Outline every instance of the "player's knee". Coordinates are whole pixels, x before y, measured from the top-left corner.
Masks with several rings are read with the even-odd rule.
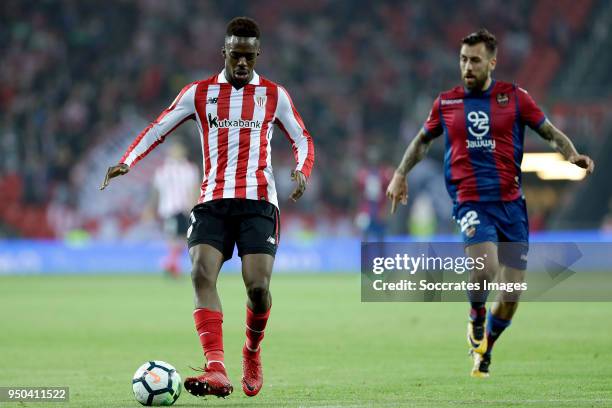
[[[518,307],[518,297],[514,296],[512,300],[502,300],[498,301],[498,304],[495,311],[495,315],[500,318],[507,320],[512,319],[515,314]]]
[[[521,291],[512,291],[514,292],[501,291],[499,297],[499,301],[501,308],[507,311],[512,314],[515,312],[518,307],[518,303],[520,300],[521,295]]]
[[[471,272],[473,274],[484,279],[490,279],[495,276],[496,276],[500,267],[498,261],[495,259],[490,259],[494,257],[486,256],[488,257],[484,257],[481,261],[482,267],[478,268],[479,267],[474,267]]]
[[[269,296],[269,291],[268,286],[264,284],[259,283],[251,285],[247,288],[247,294],[249,298],[254,304],[258,304],[265,303]]]
[[[201,289],[205,289],[214,288],[216,285],[216,274],[213,270],[202,263],[197,262],[193,264],[191,276],[195,288]]]

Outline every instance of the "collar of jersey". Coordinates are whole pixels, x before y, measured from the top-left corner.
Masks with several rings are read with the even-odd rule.
[[[254,71],[253,72],[253,76],[250,82],[248,83],[251,85],[259,85],[260,83],[260,78],[258,74]],[[225,69],[223,69],[217,78],[217,83],[228,83],[228,82],[225,76]]]
[[[489,87],[485,92],[477,91],[471,91],[464,87],[464,92],[466,97],[471,97],[488,96],[490,95],[495,85],[496,81],[497,80],[493,79]]]

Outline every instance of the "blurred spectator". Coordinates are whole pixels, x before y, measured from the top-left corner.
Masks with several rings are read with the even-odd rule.
[[[372,146],[367,152],[365,164],[359,171],[357,176],[358,188],[356,191],[360,201],[355,223],[361,232],[363,241],[383,241],[386,234],[386,225],[389,211],[387,207],[386,188],[392,177],[394,169],[387,164],[381,162],[381,155],[377,146]]]
[[[200,174],[198,168],[188,160],[185,147],[177,142],[172,142],[163,163],[155,172],[153,176],[153,185],[155,192],[155,198],[158,216],[163,220],[165,236],[168,248],[166,257],[162,262],[162,269],[171,276],[176,278],[181,275],[180,260],[186,244],[186,238],[190,233],[192,221],[189,217],[190,210],[197,204],[200,193]]]

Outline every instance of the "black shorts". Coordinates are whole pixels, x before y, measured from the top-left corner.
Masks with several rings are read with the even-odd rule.
[[[190,248],[199,244],[208,244],[221,251],[225,260],[231,259],[235,244],[238,248],[238,256],[263,253],[275,256],[280,237],[280,223],[278,209],[272,204],[263,200],[237,199],[219,199],[200,204],[194,207],[190,216],[190,225],[187,232],[188,246]]]
[[[165,233],[171,236],[184,237],[188,230],[189,226],[189,219],[187,215],[182,213],[180,213],[169,217],[164,220],[164,229]]]

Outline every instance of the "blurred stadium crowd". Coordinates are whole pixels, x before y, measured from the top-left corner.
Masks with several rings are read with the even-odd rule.
[[[545,109],[548,116],[598,162],[598,172],[585,183],[545,182],[529,175],[524,179],[533,228],[612,228],[610,188],[605,176],[611,129],[610,40],[611,3],[604,0],[483,1],[476,7],[473,1],[436,0],[431,2],[298,0],[218,1],[111,0],[103,5],[92,1],[4,0],[0,6],[0,236],[65,237],[78,232],[106,240],[120,237],[149,238],[160,232],[159,223],[146,212],[151,172],[163,157],[159,151],[137,165],[133,172],[103,193],[97,190],[107,166],[116,163],[133,138],[172,101],[186,83],[210,76],[222,69],[221,47],[226,21],[237,15],[253,16],[262,28],[262,52],[256,71],[287,87],[316,143],[316,167],[307,192],[297,206],[281,201],[285,235],[353,235],[372,226],[375,217],[393,233],[426,233],[450,231],[450,203],[443,185],[441,163],[443,143],[437,143],[428,160],[417,167],[411,177],[411,205],[389,221],[382,196],[387,178],[410,140],[422,124],[437,93],[458,83],[458,45],[461,37],[483,25],[496,34],[500,42],[497,78],[518,81]],[[294,162],[288,143],[276,133],[273,156],[279,197],[287,197],[292,187],[288,174]],[[173,137],[189,146],[193,162],[201,162],[201,148],[194,125],[183,126]],[[528,151],[548,151],[534,134],[528,134]],[[584,215],[584,204],[577,201],[589,193],[593,208]]]

